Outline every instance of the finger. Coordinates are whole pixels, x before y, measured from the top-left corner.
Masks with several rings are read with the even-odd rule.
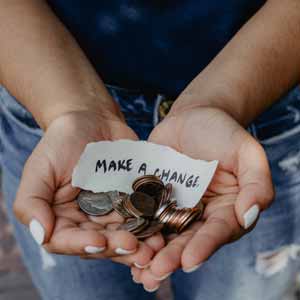
[[[120,226],[120,223],[112,223],[107,225],[106,224],[105,229],[112,231],[116,231]],[[98,225],[100,225],[99,223]]]
[[[218,211],[212,216],[210,216],[194,235],[187,244],[182,254],[181,262],[183,270],[188,273],[193,271],[196,269],[205,261],[220,247],[226,243],[231,242],[243,233],[241,228],[236,219],[234,210],[234,206],[228,206],[223,209]]]
[[[213,179],[210,184],[205,194],[206,197],[212,196],[223,194],[238,193],[239,189],[237,177],[233,174],[227,171],[223,170],[219,167],[214,175]]]
[[[104,216],[88,216],[89,219],[94,222],[102,225],[105,226],[112,223],[123,223],[125,219],[116,212],[114,211]]]
[[[133,254],[124,256],[120,256],[112,258],[113,261],[131,266],[133,265],[138,268],[143,269],[149,266],[149,264],[154,254],[154,252],[151,248],[151,247],[146,244],[140,241],[138,250]]]
[[[207,198],[208,201],[210,197],[213,197],[217,195],[217,193],[210,191],[212,190],[207,189],[204,194],[201,200],[203,203],[203,199],[204,197]]]
[[[271,203],[274,196],[274,191],[272,183],[271,175],[267,159],[263,149],[256,141],[246,142],[240,149],[238,168],[238,176],[240,189],[235,206],[236,215],[241,226],[247,229],[252,226],[257,219],[260,211],[266,209]]]
[[[133,281],[138,284],[141,283],[140,278],[143,271],[143,270],[133,266],[131,268],[131,273]]]
[[[121,257],[116,257],[116,261],[119,262],[129,265],[133,265],[137,268],[142,269],[144,269],[148,267],[154,254],[164,247],[165,243],[164,239],[161,233],[158,233],[148,238],[144,241],[139,243],[140,246],[136,254],[130,255],[124,257],[124,261]],[[127,260],[127,259],[129,256],[129,260]]]
[[[29,227],[31,233],[36,242],[41,245],[49,240],[54,227],[55,219],[51,206],[51,202],[54,194],[54,182],[52,181],[54,177],[47,161],[40,159],[33,153],[25,165],[14,205],[14,212],[18,220]]]
[[[81,229],[88,230],[95,230],[97,231],[104,230],[104,227],[102,225],[92,222],[82,222],[84,223],[80,223],[79,226]]]
[[[167,244],[179,236],[178,235],[177,233],[171,233],[169,234],[165,237],[166,241]]]
[[[217,183],[212,183],[210,186],[210,191],[211,191],[215,194],[220,194],[224,195],[225,194],[229,194],[238,193],[239,191],[239,187],[238,185],[230,186],[226,186],[225,184]],[[206,193],[206,197],[207,196],[210,194]]]
[[[226,186],[233,186],[237,185],[237,179],[235,175],[227,171],[220,169],[222,168],[217,168],[215,175],[214,175],[212,183],[216,183],[225,185]]]
[[[80,189],[72,186],[71,181],[71,180],[66,183],[65,183],[61,186],[60,186],[59,190],[56,191],[54,198],[54,203],[59,205],[63,205],[65,203],[73,203],[73,206],[78,208],[79,211],[79,207],[76,201],[70,201],[76,199],[80,191]]]
[[[128,255],[136,252],[138,247],[138,241],[132,234],[126,231],[116,230],[118,231],[98,230],[82,229],[69,219],[61,219],[57,219],[55,229],[52,237],[48,244],[44,245],[47,251],[58,254],[79,255],[83,257],[86,255],[92,255],[88,258],[109,258],[121,255]],[[102,225],[94,223],[95,225],[102,226]],[[90,227],[91,223],[87,226]]]
[[[202,218],[204,220],[208,219],[212,214],[218,210],[224,209],[224,208],[228,206],[232,206],[232,208],[235,204],[237,196],[237,194],[227,194],[223,195],[219,195],[212,198],[214,200],[210,201],[211,199],[202,198],[202,202],[208,205],[205,206],[205,207]]]
[[[128,255],[124,257],[124,261],[121,257],[116,257],[116,261],[125,264],[129,265],[133,265],[137,268],[142,269],[144,269],[148,267],[154,254],[164,247],[165,243],[164,239],[161,233],[158,233],[148,238],[144,241],[143,242],[139,242],[140,247],[136,253],[132,255]],[[127,259],[129,256],[129,260]]]
[[[121,255],[129,255],[134,253],[137,251],[139,244],[137,238],[131,233],[127,231],[123,230],[104,230],[106,231],[101,231],[106,238],[107,242],[107,250],[103,253],[108,257],[113,257]]]
[[[143,269],[145,270],[140,270],[142,271],[139,276],[138,279],[135,277],[132,278],[143,285],[144,289],[149,292],[154,292],[158,290],[161,284],[161,281],[156,279],[155,279],[153,275],[149,269]]]
[[[64,218],[68,218],[77,223],[81,223],[88,222],[89,220],[86,214],[82,212],[79,208],[77,203],[74,201],[73,201],[66,203],[52,206],[52,209],[54,213],[56,218],[60,218],[60,217]]]
[[[163,236],[160,232],[146,239],[145,240],[144,242],[149,246],[151,247],[151,248],[155,253],[162,249],[165,245],[165,241]]]
[[[194,233],[200,226],[200,222],[193,224],[190,229],[182,233],[170,242],[156,254],[151,263],[149,270],[152,276],[146,279],[148,283],[152,280],[161,281],[167,278],[172,273],[178,269],[181,265],[181,257],[185,247],[188,242],[192,237]]]
[[[149,292],[154,292],[158,290],[160,286],[161,282],[154,279],[153,276],[149,270],[150,269],[146,269],[142,270],[135,267],[132,267],[131,269],[132,279],[135,283],[139,284],[143,284],[144,289]]]
[[[75,255],[79,255],[87,253],[99,253],[104,252],[107,246],[107,242],[105,236],[101,233],[99,231],[87,229],[82,229],[76,226],[76,224],[70,220],[65,218],[60,218],[56,220],[55,230],[54,228],[53,234],[49,242],[44,245],[45,249],[49,252],[59,254]]]
[[[149,268],[143,269],[132,267],[133,281],[137,283],[143,283],[145,290],[149,292],[153,292],[157,290],[160,286],[160,282],[165,279],[175,270],[180,266],[181,254],[183,250],[184,246],[191,237],[194,231],[198,228],[199,224],[193,226],[190,230],[183,233],[171,242],[174,244],[169,244],[158,252],[152,261]]]

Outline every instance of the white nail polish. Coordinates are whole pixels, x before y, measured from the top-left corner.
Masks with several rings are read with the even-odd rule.
[[[170,272],[160,277],[155,277],[153,276],[155,280],[160,281],[162,281],[169,277],[172,273],[173,272]]]
[[[84,249],[86,253],[93,254],[95,254],[103,252],[105,249],[105,247],[100,247],[90,246],[86,246]]]
[[[121,248],[116,248],[115,251],[115,253],[121,255],[125,255],[132,254],[136,252],[136,249],[132,250],[128,250]]]
[[[202,264],[201,262],[200,264],[196,265],[195,266],[188,269],[183,269],[183,272],[187,273],[191,273],[197,270]]]
[[[136,267],[139,269],[143,269],[147,268],[150,264],[149,263],[145,265],[141,265],[135,262],[134,265]]]
[[[34,239],[38,244],[38,245],[42,245],[44,241],[45,237],[45,231],[43,227],[40,222],[35,219],[32,219],[29,225],[29,228],[30,232]]]
[[[247,229],[252,226],[255,221],[257,220],[259,213],[259,206],[256,204],[255,204],[245,213],[243,217],[244,219],[244,228]]]
[[[151,293],[157,291],[159,289],[159,285],[154,288],[153,289],[149,289],[144,286],[144,288],[146,291]]]
[[[137,284],[140,284],[141,282],[137,280],[133,277],[132,278],[133,282]]]

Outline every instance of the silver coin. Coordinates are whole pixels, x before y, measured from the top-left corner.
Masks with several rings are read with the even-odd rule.
[[[116,190],[112,191],[107,192],[107,194],[111,199],[112,202],[117,201],[115,200],[119,198],[121,194],[124,194]]]
[[[125,223],[121,224],[118,228],[118,230],[126,230],[135,234],[146,228],[144,227],[148,225],[148,221],[146,219],[142,218],[130,218],[132,219],[128,219]]]
[[[116,193],[111,194],[112,204],[114,210],[121,216],[126,219],[127,218],[133,217],[133,215],[128,212],[124,207],[123,204],[126,198],[130,196],[129,195],[125,193],[123,193],[116,191]]]
[[[112,201],[108,193],[101,192],[99,193],[94,193],[90,191],[86,191],[82,190],[79,194],[77,198],[78,206],[79,204],[80,209],[86,213],[86,214],[94,216],[102,216],[107,214],[111,212],[113,209]]]

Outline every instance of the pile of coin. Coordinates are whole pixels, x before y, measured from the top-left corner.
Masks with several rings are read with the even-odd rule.
[[[178,208],[175,199],[171,198],[172,194],[172,185],[169,183],[165,185],[159,178],[153,175],[146,175],[136,179],[132,184],[133,194],[128,194],[117,191],[113,191],[96,193],[82,190],[79,194],[77,200],[79,206],[86,214],[94,216],[102,216],[108,214],[114,210],[124,218],[125,222],[120,225],[118,229],[126,230],[134,234],[137,238],[142,239],[149,237],[163,229],[169,232],[173,232],[180,233],[189,226],[192,222],[201,218],[203,210],[203,206],[201,203],[195,207],[191,208]]]

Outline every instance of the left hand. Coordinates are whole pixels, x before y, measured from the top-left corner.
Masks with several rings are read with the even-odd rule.
[[[146,290],[153,291],[159,287],[161,281],[182,266],[184,272],[191,272],[198,267],[223,245],[237,240],[253,228],[260,212],[270,205],[274,196],[274,192],[268,162],[263,149],[259,143],[242,127],[230,116],[221,110],[213,108],[202,107],[171,114],[154,129],[149,140],[156,143],[167,145],[195,159],[212,160],[219,160],[218,169],[207,191],[202,200],[206,205],[202,220],[194,223],[189,229],[178,235],[171,235],[168,239],[167,245],[157,252],[149,267],[145,269],[132,268],[132,272],[134,281],[143,283]]]
[[[164,246],[164,240],[158,235],[144,243],[139,242],[132,233],[122,230],[113,230],[112,223],[116,228],[124,219],[114,212],[104,216],[94,217],[88,216],[80,210],[75,199],[80,191],[71,185],[72,172],[83,150],[88,143],[101,140],[114,140],[122,138],[136,140],[137,136],[126,124],[123,119],[107,111],[96,111],[91,109],[84,111],[75,111],[61,115],[51,122],[41,140],[25,164],[24,170],[14,206],[14,211],[18,220],[29,227],[30,231],[37,243],[51,253],[66,255],[77,255],[83,258],[110,258],[128,265],[136,264],[143,265],[149,263],[155,252]]]

